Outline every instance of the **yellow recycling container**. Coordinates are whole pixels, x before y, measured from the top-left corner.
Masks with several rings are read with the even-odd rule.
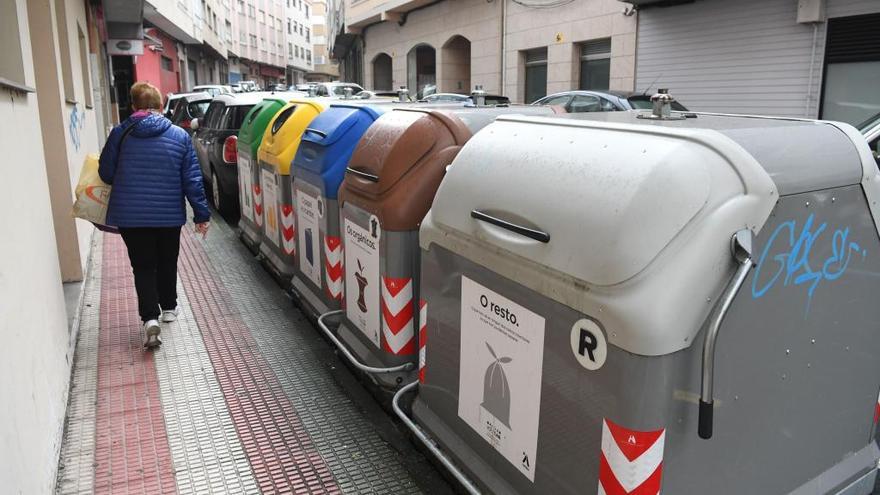
[[[260,251],[266,264],[270,270],[285,286],[289,285],[296,266],[294,209],[292,195],[292,182],[289,178],[291,163],[299,146],[303,133],[314,118],[327,107],[323,104],[314,100],[293,99],[278,112],[269,123],[264,133],[258,153],[265,219],[262,225],[264,242],[260,246]]]

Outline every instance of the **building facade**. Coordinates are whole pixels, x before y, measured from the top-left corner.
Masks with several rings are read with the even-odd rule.
[[[328,44],[329,40],[327,29],[328,2],[324,0],[312,0],[312,11],[311,20],[312,24],[313,70],[307,77],[308,81],[312,82],[331,81],[339,79],[340,75],[337,62],[331,58]]]
[[[617,0],[506,1],[465,0],[436,2],[364,0],[354,2],[346,0],[342,7],[343,21],[335,24],[333,53],[340,61],[347,79],[362,78],[367,87],[382,91],[406,85],[412,93],[429,91],[468,93],[478,84],[491,93],[505,94],[515,101],[531,101],[554,92],[579,88],[633,90],[636,41],[636,15]],[[351,73],[360,70],[363,76]]]
[[[287,85],[306,83],[306,75],[313,70],[312,54],[312,6],[310,0],[287,0],[286,14],[287,58]]]
[[[633,2],[639,4],[638,55],[636,66],[636,88],[665,87],[688,108],[700,111],[744,113],[841,120],[855,125],[880,112],[880,37],[876,32],[880,19],[880,2],[873,0],[744,0],[734,2],[720,0],[700,0],[690,3],[660,8],[650,1]]]
[[[101,41],[104,24],[95,3],[84,0],[8,0],[0,3],[0,108],[0,141],[6,160],[0,227],[7,237],[0,245],[0,329],[5,343],[0,350],[0,386],[10,407],[0,408],[0,475],[5,493],[53,493],[67,401],[76,327],[69,324],[68,315],[78,311],[76,288],[84,278],[93,226],[71,217],[73,193],[85,155],[99,152],[113,115],[108,60]]]

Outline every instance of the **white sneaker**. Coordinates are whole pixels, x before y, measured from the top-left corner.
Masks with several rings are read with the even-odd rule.
[[[176,307],[172,310],[163,310],[161,316],[161,322],[172,322],[176,320],[179,313],[179,307]]]
[[[161,345],[161,341],[159,337],[161,330],[158,320],[150,320],[144,323],[144,331],[145,335],[144,346],[148,348],[153,348]]]

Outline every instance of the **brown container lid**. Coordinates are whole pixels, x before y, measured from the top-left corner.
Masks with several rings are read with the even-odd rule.
[[[377,216],[383,229],[393,231],[415,230],[427,213],[448,166],[466,141],[470,138],[471,132],[462,120],[447,111],[426,109],[397,109],[382,115],[368,129],[355,149],[339,194],[340,204],[350,201]]]

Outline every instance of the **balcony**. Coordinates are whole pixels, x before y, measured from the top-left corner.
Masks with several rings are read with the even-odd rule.
[[[399,22],[402,18],[403,14],[420,7],[433,3],[434,0],[392,0],[388,1],[378,0],[356,0],[346,7],[345,18],[346,32],[357,33],[366,26],[379,22]]]

